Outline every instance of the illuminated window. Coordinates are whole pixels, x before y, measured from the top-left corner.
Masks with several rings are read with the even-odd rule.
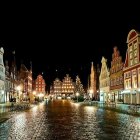
[[[132,46],[130,46],[129,49],[130,53],[132,50]]]
[[[130,60],[130,65],[133,65],[133,60]]]
[[[130,54],[130,59],[132,59],[132,51]]]
[[[137,58],[134,59],[135,65],[137,62]]]
[[[128,81],[126,81],[125,87],[127,90],[128,86]]]
[[[137,77],[134,77],[134,88],[137,88]]]
[[[137,56],[137,50],[134,51],[134,56]]]

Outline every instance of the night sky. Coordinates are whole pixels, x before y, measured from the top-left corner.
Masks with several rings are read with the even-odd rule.
[[[92,60],[95,65],[100,64],[101,67],[101,59],[104,55],[108,60],[109,67],[112,55],[113,47],[117,45],[124,60],[127,47],[126,41],[128,33],[131,29],[135,29],[140,31],[140,18],[139,13],[137,7],[133,13],[133,9],[122,7],[113,6],[107,7],[102,8],[99,4],[99,9],[95,6],[88,8],[81,7],[69,8],[58,8],[56,11],[55,7],[50,10],[44,8],[30,7],[23,8],[19,7],[15,10],[8,12],[4,12],[1,17],[0,30],[0,45],[5,49],[4,60],[11,59],[11,54],[14,49],[16,53],[16,60],[19,67],[19,63],[23,62],[28,68],[31,60],[32,61],[33,71],[33,76],[35,79],[37,75],[43,72],[43,75],[47,83],[48,87],[56,77],[61,79],[68,73],[75,79],[76,75],[79,75],[85,87],[87,84],[88,75],[90,72],[90,65]],[[95,7],[98,9],[96,11]]]

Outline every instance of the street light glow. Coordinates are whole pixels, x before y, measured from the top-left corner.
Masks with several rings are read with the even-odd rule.
[[[33,95],[36,95],[36,91],[33,91]]]
[[[79,96],[79,93],[77,91],[76,96]]]
[[[18,85],[16,89],[19,91],[21,90],[21,87],[19,86]]]

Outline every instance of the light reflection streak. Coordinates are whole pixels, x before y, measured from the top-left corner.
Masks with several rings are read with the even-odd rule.
[[[92,114],[96,112],[96,108],[92,106],[85,106],[84,108],[85,112],[89,113],[87,114]]]

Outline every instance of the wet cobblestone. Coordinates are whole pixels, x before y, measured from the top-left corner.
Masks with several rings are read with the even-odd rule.
[[[13,114],[11,118],[4,123],[0,124],[0,140],[106,140],[104,139],[111,140],[140,140],[140,118],[106,110],[105,110],[91,106],[87,106],[75,104],[71,103],[67,101],[53,101],[48,104],[41,104],[33,108],[28,111]]]

